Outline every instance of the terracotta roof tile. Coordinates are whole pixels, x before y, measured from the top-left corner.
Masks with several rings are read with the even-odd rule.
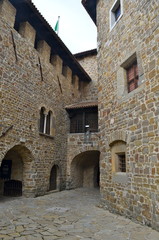
[[[77,103],[70,105],[65,106],[65,109],[69,110],[70,109],[86,108],[91,107],[97,107],[98,106],[98,102],[96,101],[93,101],[89,102],[83,102]]]

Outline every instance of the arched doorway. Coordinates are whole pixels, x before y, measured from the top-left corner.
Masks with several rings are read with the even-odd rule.
[[[59,169],[58,165],[54,165],[51,170],[50,175],[49,187],[49,191],[55,190],[59,190],[60,181],[59,180]]]
[[[30,152],[25,146],[17,145],[16,145],[7,152],[4,157],[1,164],[0,169],[0,195],[9,196],[21,196],[23,192],[24,194],[25,192],[28,196],[27,191],[31,192],[32,190],[30,186],[32,185],[32,189],[33,187],[33,181],[34,180],[30,179],[31,174],[33,174],[31,164],[32,166],[32,156]]]
[[[91,187],[89,188],[95,187],[99,187],[99,174],[100,176],[99,167],[99,157],[100,153],[101,152],[93,150],[95,151],[88,151],[81,153],[74,158],[71,165],[71,186],[72,188],[85,187]]]

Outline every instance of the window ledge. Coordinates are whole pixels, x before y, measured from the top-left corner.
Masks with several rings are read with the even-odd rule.
[[[49,135],[41,132],[38,133],[40,134],[38,135],[43,136],[47,138],[54,139],[54,136]]]
[[[140,91],[144,90],[145,85],[144,82],[140,84],[137,88],[132,91],[128,93],[129,92],[124,93],[120,98],[118,96],[118,101],[122,101],[122,102],[129,99],[129,98],[134,97],[134,95],[138,94]]]

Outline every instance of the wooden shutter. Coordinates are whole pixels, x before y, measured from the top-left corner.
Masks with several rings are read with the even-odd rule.
[[[128,92],[130,92],[137,88],[138,86],[138,69],[137,62],[133,63],[127,70],[127,76],[128,88]]]

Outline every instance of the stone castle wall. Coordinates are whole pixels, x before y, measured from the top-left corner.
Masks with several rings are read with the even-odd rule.
[[[88,101],[93,99],[98,100],[98,91],[97,93],[98,86],[97,88],[98,81],[98,77],[97,60],[97,55],[95,54],[93,55],[86,55],[85,57],[77,58],[77,59],[81,65],[89,75],[91,77],[92,81],[89,85],[86,86],[84,90],[84,99],[85,97]]]
[[[80,80],[76,75],[72,84],[72,72],[70,68],[66,66],[65,73],[65,77],[62,73],[62,59],[58,56],[53,56],[50,59],[51,47],[44,41],[40,41],[37,45],[37,49],[34,48],[36,30],[27,22],[21,24],[18,32],[13,28],[16,14],[16,9],[12,6],[8,0],[2,0],[0,4],[1,19],[0,24],[0,80],[1,78],[0,87],[1,102],[0,119],[0,164],[4,158],[10,157],[12,154],[17,154],[23,163],[23,191],[25,195],[38,195],[43,194],[49,189],[49,181],[51,168],[55,164],[59,166],[60,172],[60,188],[64,190],[66,182],[67,141],[67,135],[69,131],[69,118],[64,106],[84,99],[83,94],[83,87],[79,89]],[[39,134],[39,125],[40,111],[41,107],[45,107],[47,113],[51,110],[53,114],[53,127],[51,136],[46,134]]]
[[[80,154],[89,152],[93,152],[93,151],[97,152],[99,151],[99,147],[98,140],[99,142],[99,137],[98,133],[92,133],[91,136],[91,143],[86,143],[85,140],[85,134],[83,133],[70,133],[69,135],[68,133],[67,144],[67,187],[68,189],[77,187],[78,178],[78,174],[71,173],[77,170],[72,170],[75,158],[79,155],[78,163],[83,157],[84,159],[83,155],[80,159]],[[88,73],[92,80],[89,85],[85,85],[81,99],[83,101],[96,101],[98,100],[97,89],[98,76],[97,71],[97,58],[96,54],[85,54],[85,55],[81,57],[81,56],[76,57],[76,54],[75,56],[78,61],[85,70]],[[88,162],[92,160],[92,156],[84,161]],[[80,165],[78,165],[78,169],[80,172]],[[87,175],[91,174],[89,170],[88,171]],[[84,186],[84,184],[79,186]]]
[[[159,34],[158,21],[159,3],[157,0],[149,1],[146,0],[140,1],[123,0],[123,15],[111,31],[110,26],[109,12],[114,3],[114,0],[109,1],[99,0],[97,6],[98,45],[99,49],[98,54],[99,81],[98,86],[99,114],[101,165],[101,192],[104,205],[111,210],[127,216],[158,229],[159,213],[159,116],[159,57],[158,44]],[[136,55],[139,69],[139,87],[129,93],[124,78],[124,66],[131,58],[134,54]],[[114,172],[113,152],[115,146],[117,147],[116,143],[125,143],[126,147],[126,173],[122,173]]]

